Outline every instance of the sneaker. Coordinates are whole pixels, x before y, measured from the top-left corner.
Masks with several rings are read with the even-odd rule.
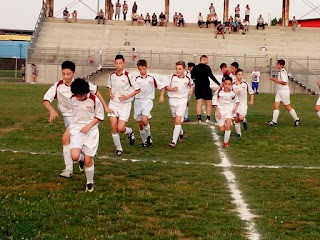
[[[132,133],[128,135],[129,141],[131,146],[132,145],[135,143],[135,136],[133,130]]]
[[[86,185],[86,189],[85,192],[93,192],[94,188],[94,187],[93,183],[90,183]]]
[[[245,121],[243,122],[242,122],[244,129],[247,130],[248,128],[248,123],[249,122]]]
[[[121,156],[123,152],[120,150],[116,150],[116,153],[115,153],[117,156]]]
[[[202,124],[202,120],[198,120],[198,124]]]
[[[184,122],[191,122],[191,119],[187,118],[184,118]]]
[[[146,147],[151,147],[153,143],[152,137],[150,136],[147,137]]]
[[[294,121],[294,126],[299,126],[300,123],[300,119],[298,119]]]
[[[142,142],[140,145],[140,147],[147,147],[147,142],[142,143],[144,142]]]
[[[269,126],[277,126],[277,123],[276,123],[272,121],[269,121],[265,123]]]
[[[223,143],[223,147],[225,148],[229,147],[228,143]]]
[[[183,134],[180,134],[179,137],[179,142],[183,142],[184,140],[184,136],[185,132],[183,130]]]
[[[79,161],[79,169],[82,174],[84,171],[84,161]]]
[[[204,122],[207,123],[209,125],[213,125],[214,123],[214,122],[208,119]]]
[[[237,134],[237,138],[240,139],[242,139],[242,134]]]
[[[62,171],[59,176],[66,178],[71,178],[73,176],[73,172],[71,170],[67,170],[66,169],[62,170]]]
[[[169,145],[170,148],[175,148],[176,146],[177,145],[173,142],[172,141]]]

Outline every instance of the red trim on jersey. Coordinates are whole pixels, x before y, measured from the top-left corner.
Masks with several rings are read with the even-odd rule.
[[[57,84],[56,91],[56,93],[54,99],[57,99],[57,90],[60,85],[64,84],[64,80],[59,80]]]

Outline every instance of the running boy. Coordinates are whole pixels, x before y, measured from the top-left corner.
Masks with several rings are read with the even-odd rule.
[[[75,68],[75,63],[70,61],[64,61],[61,66],[63,79],[57,82],[48,90],[44,96],[43,101],[44,106],[49,110],[50,114],[48,121],[49,123],[53,122],[55,118],[59,117],[59,115],[50,103],[56,98],[58,102],[58,107],[63,117],[64,122],[66,129],[62,137],[63,153],[65,165],[65,169],[61,172],[60,176],[63,177],[68,178],[72,177],[73,173],[73,162],[70,155],[70,131],[69,127],[72,121],[72,117],[71,98],[72,94],[70,86],[74,80]],[[98,91],[97,87],[89,82],[90,93],[95,94],[99,99],[104,107],[105,111],[111,112],[113,111],[109,109],[102,96]],[[81,172],[83,172],[83,158],[82,161],[79,161],[79,167]]]
[[[284,68],[285,64],[285,60],[282,60],[282,59],[277,61],[276,67],[279,71],[278,76],[278,78],[274,78],[272,77],[268,80],[274,81],[277,85],[277,92],[275,98],[274,108],[273,115],[273,119],[270,121],[266,122],[267,125],[272,126],[276,126],[280,111],[279,110],[280,105],[281,101],[284,104],[285,108],[291,115],[294,120],[294,126],[298,126],[300,124],[300,120],[296,113],[296,111],[291,107],[290,102],[290,90],[288,84],[288,76],[286,71]]]
[[[92,192],[94,189],[93,176],[94,178],[94,163],[93,158],[96,154],[99,143],[99,132],[98,125],[104,118],[104,112],[102,104],[96,96],[90,93],[89,83],[83,79],[77,78],[71,83],[71,91],[73,95],[71,99],[71,104],[73,112],[72,117],[72,122],[70,126],[70,142],[71,156],[73,161],[78,161],[78,160],[82,152],[84,155],[84,171],[86,175],[87,182],[86,183],[86,192]]]
[[[221,131],[224,132],[224,138],[223,147],[229,147],[228,143],[230,138],[231,132],[231,123],[233,116],[237,111],[237,109],[239,105],[239,101],[237,95],[232,89],[232,78],[230,77],[225,77],[224,85],[215,92],[212,100],[212,104],[215,108],[215,112],[216,120],[218,124]]]
[[[188,96],[192,95],[193,91],[193,81],[189,77],[185,75],[185,70],[186,66],[184,61],[178,61],[176,64],[176,74],[171,75],[167,84],[166,89],[168,92],[169,104],[174,122],[175,126],[173,134],[172,140],[169,145],[170,148],[175,148],[177,143],[178,137],[181,143],[184,139],[184,131],[181,126],[183,117],[187,106]]]
[[[111,128],[113,141],[116,148],[116,155],[121,156],[123,152],[119,133],[125,133],[129,139],[130,145],[133,145],[135,141],[135,137],[132,128],[125,127],[127,122],[130,116],[130,113],[134,96],[140,92],[140,87],[135,80],[128,72],[124,70],[125,61],[123,55],[116,55],[115,60],[115,71],[109,77],[107,81],[107,85],[110,99],[109,106],[115,112],[107,114],[110,118]]]
[[[254,101],[254,92],[251,87],[243,78],[243,70],[241,69],[237,69],[235,73],[236,75],[236,81],[233,85],[233,91],[237,94],[239,102],[240,102],[238,107],[234,121],[235,121],[235,128],[237,135],[237,136],[240,140],[242,138],[241,131],[240,122],[242,122],[245,130],[247,130],[248,126],[248,124],[245,118],[247,111],[248,107],[247,102],[247,93],[249,93],[251,97],[249,103],[250,104],[252,105]]]
[[[142,140],[141,147],[150,147],[153,141],[152,141],[150,125],[148,121],[152,117],[150,113],[153,107],[153,100],[155,97],[155,88],[161,90],[159,100],[160,103],[163,103],[164,99],[165,84],[162,83],[147,73],[147,60],[138,60],[137,65],[140,75],[136,77],[136,81],[139,86],[141,91],[135,96],[134,109],[134,119],[139,121],[139,125],[140,135]]]
[[[184,117],[184,122],[189,122],[191,121],[189,117],[189,110],[188,112],[190,100],[191,96],[189,96],[188,99],[187,105]],[[195,66],[196,65],[192,62],[188,62],[187,67],[188,65],[188,71],[187,69],[185,75],[189,77],[191,80],[191,73],[193,69]]]

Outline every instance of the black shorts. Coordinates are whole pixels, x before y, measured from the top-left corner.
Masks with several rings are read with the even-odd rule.
[[[25,76],[25,73],[21,73],[22,76]]]
[[[209,89],[208,89],[204,91],[195,91],[195,95],[197,101],[199,99],[208,100],[212,100],[212,92],[211,88]]]

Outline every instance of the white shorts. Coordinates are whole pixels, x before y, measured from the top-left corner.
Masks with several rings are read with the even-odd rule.
[[[227,118],[232,119],[233,117],[232,109],[230,110],[220,110],[221,116],[220,120],[219,118],[218,120],[216,112],[215,113],[215,117],[218,124],[218,126],[224,126]]]
[[[320,105],[320,97],[319,97],[316,103],[316,105]]]
[[[188,99],[186,98],[181,98],[183,99],[177,98],[169,98],[169,105],[172,113],[172,117],[181,116],[181,117],[185,115],[185,112],[187,107],[187,103]]]
[[[108,117],[118,117],[120,121],[121,120],[128,122],[130,116],[131,106],[132,106],[131,102],[118,102],[110,101],[108,107],[114,111],[114,114],[112,114],[108,113]]]
[[[77,148],[77,149],[81,149],[84,154],[92,157],[95,156],[98,149],[99,141],[99,131],[98,127],[94,127],[96,128],[91,129],[87,134],[81,133],[79,129],[72,128],[70,131],[71,136],[70,137],[70,149]]]
[[[247,112],[248,106],[244,104],[239,104],[238,108],[237,109],[237,114],[244,116],[248,115],[247,114]]]
[[[276,94],[275,98],[275,102],[281,102],[285,105],[291,104],[290,103],[290,91],[288,90],[281,90],[283,91],[278,91]]]
[[[72,116],[63,116],[64,123],[66,128],[69,128],[70,124],[71,126],[72,120]]]
[[[151,113],[150,113],[153,108],[153,101],[150,99],[136,99],[134,103],[134,119],[138,121],[140,121],[143,114],[144,115],[148,117],[148,119],[149,119],[153,118],[152,117]]]

